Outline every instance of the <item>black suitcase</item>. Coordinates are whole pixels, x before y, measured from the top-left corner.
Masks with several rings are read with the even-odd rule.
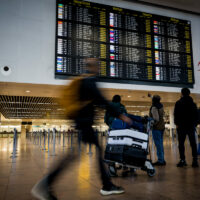
[[[124,145],[107,145],[106,148],[105,153],[105,157],[104,155],[105,160],[108,160],[118,162],[123,163],[123,159]]]
[[[127,164],[140,167],[143,166],[144,166],[144,164],[147,158],[147,153],[148,155],[147,151],[146,151],[142,149],[136,148],[129,146],[124,146],[123,153],[123,161]]]

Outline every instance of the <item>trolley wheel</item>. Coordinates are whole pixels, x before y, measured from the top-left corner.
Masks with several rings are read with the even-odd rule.
[[[156,173],[156,170],[154,169],[149,169],[148,168],[147,173],[149,177],[153,177]]]
[[[108,165],[109,175],[113,177],[116,177],[117,175],[117,170],[115,166],[115,164],[113,165]]]

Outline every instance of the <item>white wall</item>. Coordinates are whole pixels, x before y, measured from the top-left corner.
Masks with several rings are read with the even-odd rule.
[[[56,13],[56,0],[0,0],[0,68],[6,65],[10,66],[12,69],[12,73],[8,76],[3,76],[0,72],[0,81],[9,82],[27,83],[46,84],[64,84],[66,81],[54,79],[55,59],[55,35]],[[169,10],[161,9],[156,7],[146,6],[134,3],[126,2],[118,0],[89,0],[91,1],[140,11],[188,20],[191,20],[192,24],[193,53],[195,73],[195,84],[192,92],[200,93],[200,71],[198,71],[198,63],[200,60],[200,16],[197,16]],[[127,84],[107,83],[101,83],[100,86],[104,88],[118,88],[123,89],[146,90],[180,92],[180,88],[157,86],[148,86]]]

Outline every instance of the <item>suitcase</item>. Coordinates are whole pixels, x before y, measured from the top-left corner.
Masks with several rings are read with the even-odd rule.
[[[105,156],[105,160],[110,160],[115,162],[124,163],[125,163],[129,165],[139,166],[143,166],[145,162],[147,157],[147,153],[145,150],[131,147],[132,146],[120,145],[107,145],[106,147]]]
[[[148,145],[148,134],[140,132],[130,129],[124,129],[122,130],[116,130],[110,131],[108,139],[107,144],[112,145],[124,145],[131,146],[134,148],[142,149],[147,151]]]
[[[105,153],[105,157],[104,155],[105,160],[111,160],[113,161],[122,163],[123,161],[123,156],[124,146],[122,145],[107,145],[106,148]]]
[[[123,159],[124,162],[129,165],[139,166],[143,166],[147,158],[147,153],[148,155],[147,151],[146,151],[142,149],[135,148],[128,146],[124,146]]]

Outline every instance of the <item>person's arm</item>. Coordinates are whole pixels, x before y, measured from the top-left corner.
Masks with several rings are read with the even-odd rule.
[[[196,104],[194,102],[194,123],[196,127],[198,124],[198,109]]]
[[[152,107],[151,111],[153,119],[154,119],[155,123],[159,122],[159,116],[158,109],[156,107]]]
[[[121,114],[117,117],[126,123],[130,125],[132,125],[132,123],[133,123],[131,119],[125,115]]]
[[[179,113],[178,108],[179,107],[178,102],[176,102],[174,110],[174,121],[175,125],[178,125],[178,111]]]

